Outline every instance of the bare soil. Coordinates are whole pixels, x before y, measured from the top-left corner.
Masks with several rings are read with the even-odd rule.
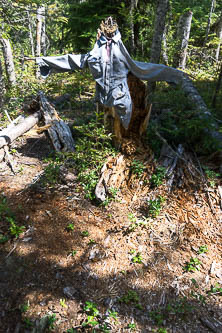
[[[84,193],[79,190],[75,170],[61,170],[61,181],[47,188],[40,181],[46,165],[45,159],[51,152],[50,144],[44,134],[39,135],[32,131],[16,141],[13,145],[17,152],[12,157],[19,172],[14,175],[7,164],[1,163],[1,175],[0,192],[2,197],[6,197],[8,205],[15,215],[17,223],[26,227],[20,236],[0,245],[0,333],[43,332],[48,330],[40,327],[42,318],[55,314],[56,320],[51,332],[65,332],[69,329],[76,328],[76,332],[93,331],[81,327],[87,316],[83,309],[86,301],[94,302],[100,312],[100,321],[104,323],[104,316],[109,309],[118,313],[118,322],[110,318],[110,332],[130,332],[129,324],[135,323],[135,332],[163,332],[158,327],[164,327],[166,332],[179,333],[203,333],[212,332],[201,319],[209,318],[212,322],[216,319],[222,322],[222,312],[221,293],[211,294],[206,293],[217,283],[222,287],[222,268],[221,264],[222,246],[222,206],[217,183],[215,187],[185,186],[168,193],[164,184],[156,189],[151,190],[148,185],[143,185],[136,179],[120,189],[115,199],[106,207],[95,205],[84,198]],[[150,220],[146,226],[140,225],[134,231],[130,231],[131,222],[129,213],[141,220],[147,212],[147,200],[161,194],[166,200],[159,216]],[[193,272],[184,272],[184,267],[191,257],[201,260],[200,269]],[[126,301],[121,297],[134,290],[139,299]],[[143,263],[133,263],[132,258],[140,252]],[[207,245],[208,251],[203,254],[197,254],[199,246]],[[5,231],[5,221],[1,221],[0,231]],[[157,316],[159,310],[163,322],[158,323]],[[66,229],[69,224],[74,224],[74,231]],[[174,304],[170,311],[165,309],[169,304]],[[88,236],[83,237],[82,231],[88,231]],[[150,173],[153,169],[153,162],[150,162]],[[97,326],[94,332],[103,332]],[[207,297],[203,303],[200,295]],[[146,152],[149,160],[150,150]],[[191,279],[195,279],[196,285],[192,283]],[[27,304],[27,308],[22,307]]]

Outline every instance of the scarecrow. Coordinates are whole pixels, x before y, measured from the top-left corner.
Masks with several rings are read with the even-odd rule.
[[[107,107],[114,108],[115,112],[124,128],[128,129],[132,114],[132,102],[127,81],[128,74],[131,73],[141,80],[147,80],[151,82],[160,81],[165,81],[178,84],[181,80],[182,72],[174,68],[159,64],[155,64],[135,61],[131,58],[121,39],[121,35],[116,22],[112,17],[108,17],[104,22],[103,20],[98,31],[97,40],[92,50],[86,54],[77,55],[69,54],[60,56],[44,57],[40,57],[36,58],[36,62],[40,67],[41,76],[45,78],[51,73],[55,73],[79,70],[84,68],[88,65],[93,77],[96,82],[96,101]]]

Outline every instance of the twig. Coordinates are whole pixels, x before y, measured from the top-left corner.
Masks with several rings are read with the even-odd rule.
[[[7,111],[6,110],[4,111],[7,117],[10,122],[10,123],[14,123],[13,122],[10,117]]]
[[[16,174],[15,168],[14,167],[13,162],[9,153],[9,151],[8,146],[4,146],[4,150],[7,157],[7,162],[8,162],[10,166],[12,171],[13,171],[14,174]]]
[[[16,248],[18,244],[18,240],[17,243],[16,241],[13,247],[9,253],[7,254],[5,258],[8,258]]]

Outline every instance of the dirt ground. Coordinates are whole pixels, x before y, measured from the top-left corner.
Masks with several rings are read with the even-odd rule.
[[[16,150],[12,157],[19,173],[14,174],[6,163],[2,162],[0,173],[1,180],[0,187],[1,200],[5,199],[10,210],[15,214],[17,223],[25,228],[18,238],[12,238],[0,246],[0,333],[41,332],[47,331],[58,332],[92,332],[92,328],[83,328],[82,323],[86,321],[87,311],[83,309],[87,301],[95,303],[99,313],[97,317],[101,327],[95,326],[94,332],[108,332],[101,325],[109,327],[109,332],[141,332],[194,333],[221,332],[211,329],[206,323],[207,318],[211,323],[216,320],[222,322],[222,294],[219,290],[209,293],[213,285],[222,288],[222,229],[222,208],[218,182],[214,187],[203,188],[184,187],[168,193],[164,185],[152,190],[139,182],[121,189],[113,201],[106,207],[93,205],[78,188],[75,170],[62,170],[62,181],[46,188],[40,181],[47,163],[45,160],[52,150],[44,134],[40,135],[30,132],[17,140],[13,145]],[[146,225],[142,224],[147,200],[159,194],[165,196],[165,203],[158,217],[149,219]],[[199,271],[189,272],[183,269],[191,257],[200,259]],[[44,318],[52,318],[55,314],[54,322],[51,326],[44,323]],[[5,220],[1,220],[0,230],[3,234],[6,229]],[[207,252],[198,254],[199,246],[207,246]],[[108,310],[117,312],[117,320],[110,317]],[[132,230],[132,223],[136,220],[141,222]],[[141,261],[137,262],[132,258],[141,255]],[[70,224],[74,226],[72,231],[66,227]]]

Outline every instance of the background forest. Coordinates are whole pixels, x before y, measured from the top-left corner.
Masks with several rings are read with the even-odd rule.
[[[66,333],[89,332],[222,333],[222,264],[221,260],[222,250],[221,216],[222,206],[222,112],[222,0],[105,0],[0,0],[0,333]],[[190,77],[177,86],[165,82],[141,83],[137,91],[142,87],[148,92],[148,104],[152,106],[148,127],[142,139],[136,136],[125,137],[119,150],[113,144],[113,137],[104,126],[104,114],[97,109],[94,100],[95,84],[88,69],[73,73],[60,73],[43,80],[34,61],[34,57],[86,53],[92,49],[101,20],[111,15],[117,20],[123,41],[133,59],[146,62],[160,63],[183,70]],[[48,136],[49,128],[44,126],[41,112],[47,105],[58,112],[55,122],[64,120],[73,137],[75,148],[68,151],[55,151]],[[36,114],[35,123],[10,141],[8,136]],[[106,195],[102,201],[96,194],[97,184],[104,186]]]

